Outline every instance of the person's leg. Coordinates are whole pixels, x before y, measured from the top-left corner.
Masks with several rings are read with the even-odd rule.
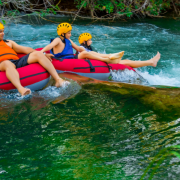
[[[82,51],[82,52],[78,54],[78,59],[87,59],[85,58],[98,60],[108,63],[112,62],[111,61],[109,57],[102,57],[94,53],[89,52],[85,51]]]
[[[58,87],[62,86],[65,81],[64,80],[60,78],[54,67],[48,58],[41,52],[36,51],[31,53],[30,54],[28,60],[27,59],[28,64],[37,63],[38,63],[44,67],[51,75],[54,79],[56,81],[55,86]]]
[[[126,60],[122,60],[118,63],[121,64],[122,64],[130,66],[134,68],[142,67],[147,66],[151,66],[156,67],[158,60],[159,62],[160,57],[160,53],[158,51],[157,55],[152,58],[152,59],[144,61],[140,61]]]
[[[117,58],[115,58],[112,54],[110,58],[108,57],[101,57],[97,52],[96,54],[94,53],[89,52],[85,51],[84,51],[82,52],[78,55],[78,59],[87,59],[85,58],[89,59],[93,59],[102,61],[108,63],[114,63],[115,62],[117,63],[121,60],[117,60]],[[119,58],[121,58],[120,54],[119,56],[118,54]]]
[[[102,54],[92,51],[90,51],[90,53],[95,55],[98,56],[105,58],[110,58],[110,55],[112,54]]]
[[[11,62],[7,60],[0,63],[0,71],[5,71],[7,77],[11,82],[17,89],[21,95],[26,95],[31,93],[30,89],[25,88],[21,85],[20,81],[19,74],[16,69],[15,65]]]
[[[111,58],[113,54],[114,55],[118,55],[118,58],[120,58],[124,55],[124,51],[123,51],[119,53],[107,54],[103,54],[92,51],[89,52],[91,53],[98,56],[105,58]],[[119,57],[119,55],[120,53],[121,57]]]

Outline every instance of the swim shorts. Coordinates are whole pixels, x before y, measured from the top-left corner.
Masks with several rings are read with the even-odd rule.
[[[26,55],[17,60],[10,60],[16,67],[17,68],[23,67],[29,65],[27,61],[28,61],[29,55],[29,54]]]

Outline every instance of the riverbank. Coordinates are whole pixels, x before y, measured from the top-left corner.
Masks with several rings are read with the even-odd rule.
[[[64,0],[56,1],[52,1],[42,0],[41,3],[32,0],[28,0],[22,4],[17,1],[10,2],[9,0],[5,0],[2,2],[0,2],[0,7],[1,21],[5,23],[5,19],[10,19],[12,20],[19,17],[26,15],[35,14],[42,17],[42,18],[48,15],[70,15],[74,21],[76,18],[95,20],[113,20],[111,21],[118,20],[134,20],[138,19],[141,20],[145,18],[174,18],[176,19],[180,17],[180,4],[177,0],[173,0],[169,2],[157,0],[156,2],[152,2],[148,0],[145,1],[133,2],[129,0],[126,0],[122,2],[117,2],[112,0],[107,2],[102,0],[89,1],[85,0],[81,1],[82,0],[76,0],[62,1]]]

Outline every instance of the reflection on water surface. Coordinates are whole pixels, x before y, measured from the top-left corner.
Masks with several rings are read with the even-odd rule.
[[[0,162],[0,168],[2,179],[101,179],[139,179],[145,168],[155,155],[163,148],[167,146],[178,144],[179,130],[178,132],[179,123],[179,119],[171,119],[162,117],[144,104],[140,100],[138,96],[129,96],[116,92],[112,93],[110,87],[110,91],[104,90],[106,86],[102,86],[102,89],[98,89],[95,84],[89,84],[82,87],[78,94],[58,103],[54,104],[51,102],[58,102],[58,97],[52,101],[41,98],[43,97],[30,98],[11,107],[11,111],[7,112],[2,108],[0,112],[1,118],[0,129],[1,127]],[[177,170],[179,166],[179,158],[168,157],[164,162],[155,178],[158,179],[168,179],[169,176],[175,179],[179,176]]]

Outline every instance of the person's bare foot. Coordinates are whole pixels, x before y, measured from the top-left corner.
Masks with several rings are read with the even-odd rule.
[[[26,95],[31,94],[31,90],[27,88],[21,87],[23,88],[18,89],[18,90],[21,95],[21,96],[25,96]]]
[[[149,61],[152,61],[152,66],[155,67],[156,67],[161,55],[159,52],[158,52],[156,56],[155,56]]]
[[[117,58],[122,58],[124,54],[124,51],[121,52],[112,54],[111,54],[109,58],[111,59],[109,60],[119,59]]]
[[[64,80],[60,78],[56,81],[55,86],[57,87],[61,87],[67,84],[69,84],[69,82]]]

